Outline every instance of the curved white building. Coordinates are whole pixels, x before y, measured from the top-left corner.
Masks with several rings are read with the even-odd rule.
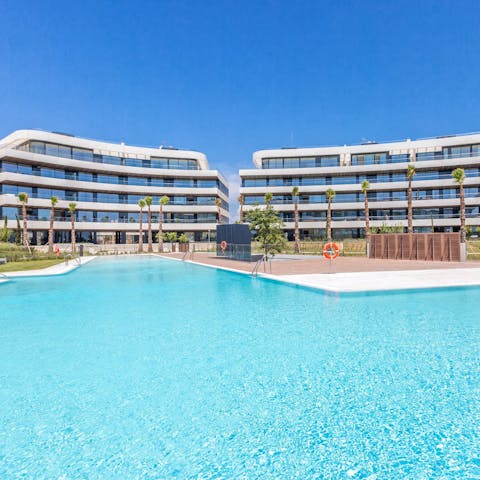
[[[256,169],[240,170],[241,184],[240,193],[244,195],[246,211],[263,202],[265,193],[272,192],[273,198],[272,203],[283,219],[289,238],[293,239],[294,219],[293,186],[298,186],[301,238],[319,239],[325,236],[326,213],[327,207],[325,192],[330,188],[337,192],[332,204],[332,225],[334,238],[359,237],[364,235],[364,200],[361,191],[361,182],[369,180],[370,188],[368,194],[371,226],[407,226],[407,166],[413,164],[416,171],[413,181],[413,224],[416,231],[457,231],[460,225],[458,189],[451,175],[452,171],[458,167],[465,169],[466,226],[480,226],[480,134],[468,134],[380,144],[372,142],[360,145],[314,148],[292,148],[256,151],[252,157]]]
[[[47,243],[51,197],[55,196],[60,200],[56,207],[55,230],[55,242],[70,242],[70,221],[68,206],[72,201],[76,203],[77,242],[110,243],[134,243],[138,242],[139,218],[138,200],[148,195],[153,197],[152,220],[154,234],[159,230],[159,197],[167,195],[171,201],[164,209],[164,230],[187,234],[192,241],[204,241],[213,238],[218,220],[217,198],[222,202],[221,212],[222,222],[228,222],[228,184],[219,171],[210,169],[204,153],[170,148],[144,148],[84,139],[66,134],[32,130],[18,130],[0,141],[0,218],[8,217],[8,228],[14,229],[17,225],[16,216],[21,212],[17,193],[24,192],[29,195],[27,213],[32,245]],[[144,210],[143,223],[146,231],[147,214]]]

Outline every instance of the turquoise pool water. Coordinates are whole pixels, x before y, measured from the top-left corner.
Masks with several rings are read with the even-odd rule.
[[[466,289],[373,295],[338,296],[187,264],[150,257],[99,259],[70,274],[61,277],[23,279],[0,286],[0,478],[69,479],[427,479],[480,479],[480,289]]]

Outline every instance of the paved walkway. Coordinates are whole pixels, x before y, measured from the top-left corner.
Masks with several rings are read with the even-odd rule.
[[[301,257],[294,259],[280,257],[271,262],[272,269],[270,275],[270,266],[260,267],[259,274],[264,277],[296,284],[334,292],[355,292],[462,286],[480,285],[480,262],[437,262],[394,260],[377,260],[354,257],[340,257],[333,262],[331,267],[330,262],[320,257]],[[236,261],[215,257],[214,254],[196,253],[193,261],[200,264],[234,270],[251,274],[255,263]],[[165,254],[166,257],[180,259],[183,254]]]
[[[44,276],[59,275],[67,273],[81,266],[74,260],[69,260],[67,264],[64,262],[45,268],[34,270],[23,271],[13,272],[7,272],[3,273],[6,277],[11,278],[23,277],[40,276]],[[81,257],[79,258],[81,265],[83,265],[93,260],[96,256],[91,256],[89,257]],[[6,279],[0,277],[0,281],[9,281]]]

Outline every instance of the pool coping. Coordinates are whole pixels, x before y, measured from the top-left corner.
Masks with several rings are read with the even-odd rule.
[[[87,257],[79,257],[80,264],[73,260],[69,260],[68,265],[65,262],[41,269],[29,270],[24,271],[2,272],[2,278],[0,278],[0,283],[5,283],[16,278],[53,276],[66,274],[94,260],[98,256],[91,256]]]
[[[480,269],[472,268],[458,269],[430,269],[410,270],[357,272],[278,275],[258,272],[258,277],[274,281],[338,294],[379,292],[408,291],[480,286]],[[186,263],[252,276],[250,272],[242,270],[199,262],[192,260],[184,260],[159,254],[153,254],[165,259]]]

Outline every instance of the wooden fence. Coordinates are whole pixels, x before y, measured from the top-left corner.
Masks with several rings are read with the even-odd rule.
[[[403,260],[449,261],[460,261],[460,233],[417,233],[412,235],[406,234],[371,234],[370,239],[369,258]]]

